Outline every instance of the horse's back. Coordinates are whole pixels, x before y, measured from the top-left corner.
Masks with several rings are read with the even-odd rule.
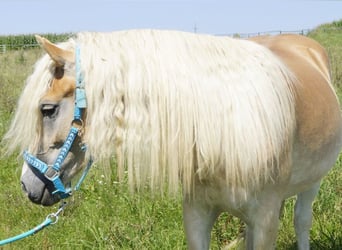
[[[296,125],[295,142],[293,148],[293,166],[290,184],[293,185],[293,190],[289,191],[289,196],[303,189],[307,188],[315,181],[319,181],[322,177],[331,167],[334,163],[341,147],[342,137],[342,124],[339,104],[331,82],[328,57],[325,49],[315,41],[307,37],[296,35],[281,35],[279,36],[267,36],[251,38],[255,42],[267,47],[283,61],[294,74],[298,82],[295,89],[296,115]]]

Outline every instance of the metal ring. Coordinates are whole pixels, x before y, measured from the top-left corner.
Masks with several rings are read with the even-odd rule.
[[[82,119],[73,119],[71,123],[71,125],[77,124],[76,125],[78,126],[82,129],[84,127],[84,123]]]
[[[51,223],[52,225],[57,223],[58,221],[58,215],[54,213],[52,213],[48,215],[47,218],[48,219],[52,220],[51,221]]]
[[[71,123],[72,126],[78,129],[78,136],[82,137],[84,127],[84,123],[82,119],[73,119],[73,121]]]

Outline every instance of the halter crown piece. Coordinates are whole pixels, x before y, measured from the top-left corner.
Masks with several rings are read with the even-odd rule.
[[[84,85],[85,87],[84,79],[83,75],[81,71],[80,50],[79,46],[76,46],[75,53],[76,84],[75,94],[75,98],[74,117],[69,133],[63,144],[57,157],[53,165],[49,165],[44,162],[40,160],[35,156],[29,153],[28,151],[24,151],[23,156],[24,160],[27,162],[28,166],[38,171],[45,176],[45,178],[53,183],[55,190],[51,193],[59,195],[61,199],[71,196],[73,190],[78,190],[81,184],[85,178],[92,164],[92,159],[90,159],[85,168],[82,175],[77,183],[74,188],[69,187],[65,187],[60,177],[60,171],[61,167],[71,148],[77,136],[80,136],[81,130],[83,126],[82,115],[84,111],[87,106]],[[81,128],[75,127],[74,124],[80,124]],[[83,145],[81,150],[85,151],[86,147]]]

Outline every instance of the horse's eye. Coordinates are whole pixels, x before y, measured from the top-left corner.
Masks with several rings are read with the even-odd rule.
[[[42,104],[40,109],[43,117],[45,118],[46,117],[51,119],[52,118],[56,117],[56,114],[57,116],[59,106],[55,104]]]

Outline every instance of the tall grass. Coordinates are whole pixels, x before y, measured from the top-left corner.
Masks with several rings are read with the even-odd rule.
[[[327,49],[331,62],[332,77],[334,85],[335,85],[337,90],[340,92],[342,88],[342,72],[341,68],[342,62],[342,20],[336,21],[330,24],[325,24],[320,26],[316,29],[307,34],[312,38],[318,41]]]
[[[115,176],[106,176],[99,166],[94,166],[86,180],[81,190],[68,200],[68,205],[57,224],[46,229],[34,236],[4,247],[4,249],[186,249],[182,221],[181,195],[175,198],[161,197],[152,197],[148,192],[135,195],[131,195],[125,183],[117,183]],[[44,220],[46,215],[56,211],[59,206],[45,207],[32,204],[23,194],[20,187],[20,175],[22,160],[15,156],[5,157],[3,153],[4,148],[0,144],[0,240],[30,229]],[[311,234],[311,241],[312,249],[342,249],[342,158],[340,158],[328,176],[323,180],[321,189],[314,207],[314,219]],[[38,49],[11,51],[0,55],[0,139],[4,135],[16,105],[17,100],[26,78],[32,70],[33,65],[42,52]],[[341,30],[325,34],[321,29],[309,34],[323,44],[329,50],[332,66],[334,83],[339,93],[342,93],[342,84],[340,76],[342,71],[341,51],[342,47],[342,37]],[[223,214],[215,225],[212,234],[212,249],[220,249],[236,237],[243,229],[243,224],[236,218],[228,214]],[[295,249],[295,238],[293,226],[293,208],[295,199],[291,198],[285,203],[284,212],[281,218],[278,241],[278,249]]]

